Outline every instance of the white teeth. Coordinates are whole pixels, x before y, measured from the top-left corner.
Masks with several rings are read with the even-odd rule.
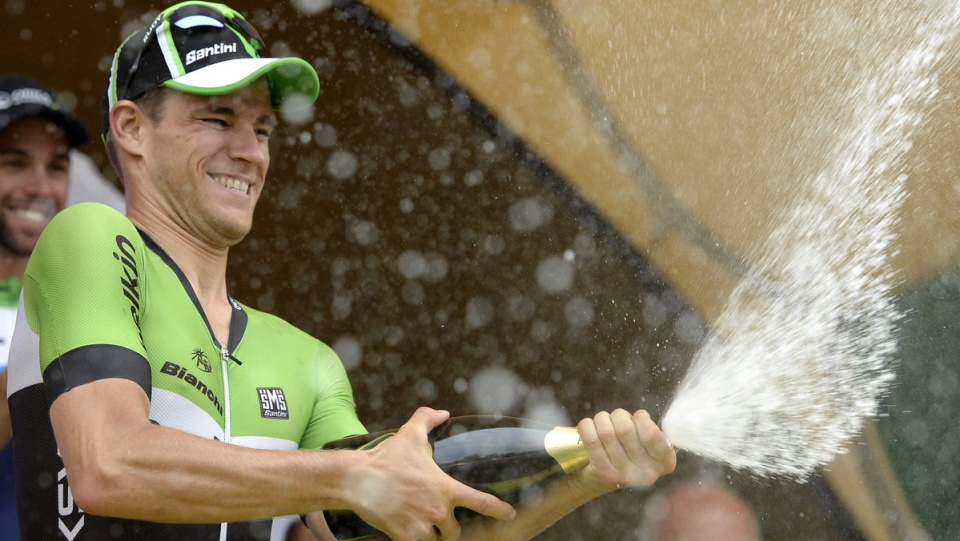
[[[48,198],[38,198],[30,201],[28,205],[22,208],[16,208],[16,206],[12,209],[16,216],[25,221],[31,222],[35,224],[43,224],[50,220],[58,210],[55,202]]]
[[[16,213],[22,219],[36,223],[42,223],[48,219],[47,213],[41,212],[36,210],[28,209],[23,210],[17,210]]]
[[[243,193],[247,193],[249,189],[249,183],[241,180],[230,177],[212,176],[217,182],[226,187]]]

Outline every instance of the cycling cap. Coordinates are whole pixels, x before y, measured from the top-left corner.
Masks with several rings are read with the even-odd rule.
[[[37,81],[19,74],[0,76],[0,132],[21,119],[32,117],[40,117],[51,121],[63,129],[67,140],[71,147],[83,145],[88,141],[89,135],[82,122],[68,112],[51,89]]]
[[[128,37],[116,51],[101,111],[104,135],[109,131],[109,113],[117,102],[124,99],[136,100],[152,89],[162,86],[186,93],[202,95],[218,95],[233,92],[264,76],[269,80],[272,107],[278,111],[295,111],[307,108],[315,101],[319,93],[319,79],[313,67],[303,59],[293,57],[277,58],[261,58],[265,45],[256,30],[242,15],[226,5],[199,1],[188,1],[170,7],[161,12],[148,27],[139,30]]]

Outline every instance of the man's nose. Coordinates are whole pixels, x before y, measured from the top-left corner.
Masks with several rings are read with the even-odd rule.
[[[30,167],[29,171],[25,180],[25,184],[21,187],[25,192],[36,195],[51,195],[54,191],[54,186],[58,180],[57,176],[63,173],[54,173],[47,167],[41,164]]]
[[[237,129],[235,137],[231,140],[230,151],[231,157],[235,159],[242,159],[251,163],[262,164],[269,157],[267,146],[260,140],[256,128],[252,126],[244,126]]]

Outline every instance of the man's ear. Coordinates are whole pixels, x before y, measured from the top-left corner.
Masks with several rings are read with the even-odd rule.
[[[141,148],[144,143],[144,125],[147,119],[145,114],[137,104],[129,100],[121,100],[116,103],[111,111],[109,116],[111,133],[115,144],[121,147],[129,154],[138,155],[142,153]]]

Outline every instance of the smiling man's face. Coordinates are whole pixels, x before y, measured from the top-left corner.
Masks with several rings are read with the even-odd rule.
[[[0,132],[0,252],[16,255],[27,255],[31,253],[42,230],[58,211],[64,208],[68,190],[69,146],[62,129],[49,120],[32,117],[18,121]]]
[[[229,94],[217,96],[198,96],[168,90],[159,121],[144,121],[142,136],[146,144],[140,152],[144,172],[138,175],[137,189],[143,192],[143,207],[150,206],[160,209],[173,228],[185,231],[188,235],[218,247],[229,247],[243,238],[251,228],[255,205],[263,188],[270,161],[269,140],[276,121],[270,107],[269,88],[263,79]]]

